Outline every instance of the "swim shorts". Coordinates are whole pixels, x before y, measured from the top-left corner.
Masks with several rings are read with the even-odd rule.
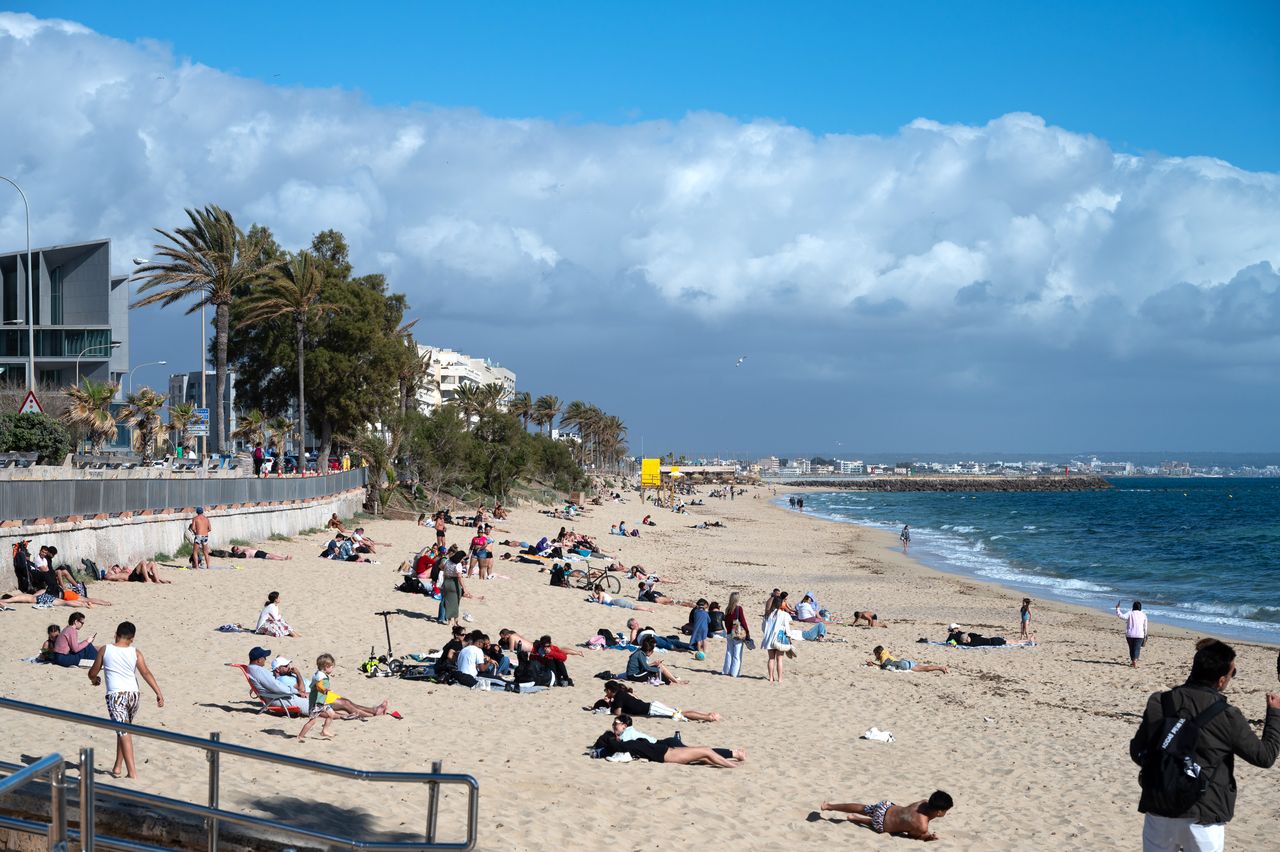
[[[109,717],[112,721],[122,723],[133,723],[139,707],[139,693],[131,691],[108,693],[106,697],[106,703]]]
[[[878,833],[884,833],[885,829],[884,822],[887,811],[894,806],[892,802],[886,800],[873,804],[864,805],[863,811],[864,815],[871,817],[871,828]]]
[[[208,543],[209,535],[194,535],[194,543],[203,545]]]

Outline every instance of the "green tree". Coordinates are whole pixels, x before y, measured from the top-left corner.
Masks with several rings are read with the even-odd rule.
[[[168,406],[170,439],[175,448],[181,447],[189,453],[194,444],[190,435],[190,430],[196,420],[195,405],[191,403],[172,403]]]
[[[79,386],[68,386],[65,391],[71,402],[63,418],[67,424],[82,431],[88,439],[93,453],[99,453],[104,443],[116,435],[118,422],[111,409],[111,403],[118,389],[118,385],[107,382],[97,382],[86,377]]]
[[[527,392],[516,392],[511,395],[507,408],[508,412],[519,419],[526,430],[534,412],[531,394]]]
[[[0,452],[38,452],[38,464],[61,464],[74,445],[71,435],[64,424],[49,415],[40,413],[7,413],[0,416]]]
[[[549,436],[551,427],[560,411],[561,403],[558,397],[551,395],[542,395],[533,403],[533,422],[540,427],[545,427]]]
[[[324,273],[312,254],[304,251],[286,262],[279,264],[275,275],[266,286],[255,289],[245,300],[241,321],[251,325],[284,318],[291,322],[296,348],[297,392],[297,410],[299,418],[299,431],[305,441],[306,429],[305,370],[306,331],[309,320],[326,312],[339,312],[343,306],[321,300],[325,287]]]
[[[120,420],[134,430],[132,441],[133,448],[141,454],[144,464],[151,462],[159,437],[163,433],[164,425],[160,412],[166,400],[165,396],[148,387],[145,387],[128,395],[124,406],[120,413]]]
[[[266,444],[266,424],[269,418],[259,409],[255,408],[241,413],[238,419],[238,424],[231,436],[234,439],[243,441],[251,447],[255,446],[259,443]]]
[[[139,288],[140,297],[130,307],[136,307],[158,303],[165,307],[194,296],[194,301],[187,311],[188,315],[207,305],[213,305],[215,312],[215,403],[221,412],[226,395],[227,358],[230,329],[231,304],[236,293],[248,289],[265,280],[273,270],[271,261],[264,261],[266,246],[263,231],[255,229],[246,237],[229,213],[214,204],[201,209],[186,209],[191,225],[169,231],[155,229],[167,242],[153,246],[158,259],[139,266],[134,275],[143,282]],[[226,450],[226,417],[217,417],[217,447]]]

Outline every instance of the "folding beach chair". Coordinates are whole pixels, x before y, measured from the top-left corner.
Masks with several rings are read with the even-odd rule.
[[[288,699],[282,697],[268,700],[259,695],[248,673],[246,664],[234,663],[229,663],[225,665],[238,669],[245,678],[248,684],[251,697],[257,699],[262,705],[257,713],[267,712],[273,715],[293,717],[299,717],[303,715],[302,711],[292,705]]]

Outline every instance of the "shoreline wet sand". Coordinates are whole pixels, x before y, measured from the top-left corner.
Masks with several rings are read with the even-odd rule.
[[[675,514],[638,503],[604,504],[570,524],[521,507],[495,537],[531,541],[567,526],[596,537],[602,549],[677,581],[665,590],[675,598],[725,601],[738,589],[755,634],[769,588],[787,589],[794,603],[809,589],[836,615],[872,608],[891,625],[886,629],[831,628],[832,643],[802,643],[779,685],[766,683],[764,653],[745,652],[742,679],[722,678],[723,641],[712,640],[705,662],[675,652],[664,655],[689,686],[635,689],[642,699],[724,714],[719,724],[640,720],[636,727],[662,738],[680,729],[687,743],[748,749],[749,761],[736,770],[590,760],[585,750],[607,727],[607,717],[582,711],[602,694],[595,672],[625,668],[625,653],[592,650],[567,662],[577,686],[530,695],[488,693],[395,679],[365,679],[355,668],[370,652],[387,650],[381,610],[399,610],[390,623],[395,653],[440,648],[449,630],[433,622],[437,602],[393,591],[395,567],[435,537],[410,522],[367,521],[382,565],[342,564],[316,558],[326,539],[319,535],[258,545],[295,556],[290,562],[234,561],[240,570],[165,572],[174,585],[94,584],[115,606],[88,610],[86,631],[106,640],[117,622],[128,618],[167,698],[160,710],[144,691],[139,723],[203,736],[218,730],[227,741],[369,769],[424,769],[434,758],[481,781],[480,845],[484,849],[600,848],[687,849],[725,842],[751,849],[833,842],[888,849],[910,842],[812,816],[821,801],[915,800],[941,787],[956,799],[956,809],[935,825],[941,848],[1022,849],[1135,848],[1140,842],[1136,774],[1126,749],[1149,693],[1184,681],[1198,633],[1155,624],[1139,670],[1128,668],[1121,620],[1083,607],[1037,600],[1033,628],[1042,644],[1030,649],[955,649],[915,643],[920,636],[941,641],[950,621],[985,634],[1017,637],[1019,592],[933,570],[898,552],[891,533],[809,517],[772,505],[768,488]],[[398,784],[387,789],[331,782],[236,761],[224,761],[223,804],[311,826],[420,835],[425,804],[418,792]],[[657,606],[652,614],[589,604],[583,590],[550,588],[538,567],[495,560],[496,581],[467,583],[483,599],[462,606],[491,637],[507,626],[530,638],[549,633],[560,646],[577,647],[603,626],[622,631],[630,614],[668,634],[686,621],[686,608]],[[336,724],[334,741],[293,741],[303,722],[256,715],[240,673],[231,668],[255,643],[292,658],[308,676],[322,651],[336,656],[335,690],[365,704],[387,699],[406,717]],[[103,696],[80,671],[19,663],[37,650],[47,624],[64,623],[71,609],[34,610],[0,613],[0,661],[8,696],[102,716]],[[1265,848],[1280,814],[1280,773],[1236,765],[1240,793],[1227,841],[1235,848]],[[138,745],[140,780],[141,789],[202,799],[206,784],[204,756],[143,742]],[[9,759],[92,743],[103,766],[115,751],[111,737],[11,714],[1,736]],[[1275,689],[1275,648],[1234,641],[1241,673],[1227,695],[1251,720],[1261,720],[1265,692]],[[281,610],[302,638],[281,639],[215,632],[220,623],[252,623],[271,590],[281,590]],[[951,674],[890,673],[863,665],[876,643],[901,656],[951,666]],[[635,527],[646,513],[660,524],[626,540],[606,533],[620,519]],[[460,802],[445,795],[442,836],[458,826]],[[892,745],[857,739],[872,726],[894,733]],[[701,519],[724,521],[727,529],[690,529]],[[463,545],[470,533],[454,525],[448,538]]]

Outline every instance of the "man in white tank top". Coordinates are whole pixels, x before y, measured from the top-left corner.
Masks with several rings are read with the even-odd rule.
[[[106,702],[109,716],[113,722],[132,724],[138,711],[139,699],[138,674],[142,677],[156,695],[158,707],[164,707],[164,698],[140,651],[132,646],[137,629],[131,622],[123,621],[117,626],[114,643],[99,649],[97,656],[87,675],[95,687],[101,684],[100,674],[106,674]],[[137,778],[132,740],[128,733],[117,731],[117,753],[112,775],[119,778],[122,767],[126,769],[128,778]]]

